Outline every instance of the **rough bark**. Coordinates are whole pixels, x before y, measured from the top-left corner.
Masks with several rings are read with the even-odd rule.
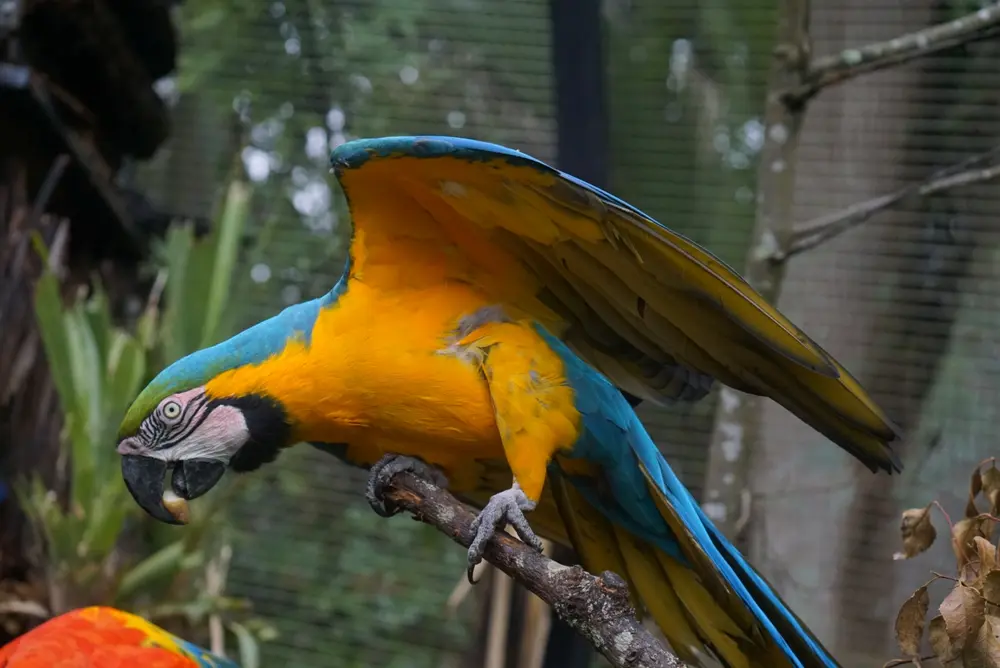
[[[548,603],[559,617],[588,640],[616,668],[682,668],[685,664],[665,650],[637,619],[628,597],[627,584],[617,575],[608,571],[597,577],[578,566],[566,567],[533,550],[520,541],[504,533],[498,533],[488,544],[484,558]],[[475,514],[446,491],[438,488],[410,473],[398,473],[376,493],[388,506],[411,513],[415,519],[431,525],[464,547],[469,547],[474,537],[471,527]]]
[[[868,73],[880,71],[960,45],[985,40],[1000,34],[1000,3],[995,3],[959,18],[854,48],[848,46],[831,55],[810,59],[809,0],[783,0],[775,59],[765,117],[767,132],[759,166],[757,222],[752,247],[745,265],[745,278],[771,303],[778,301],[786,259],[820,245],[891,207],[951,189],[1000,179],[1000,167],[993,163],[995,155],[992,150],[935,173],[924,181],[903,186],[888,194],[870,198],[796,226],[793,216],[797,144],[809,102],[822,90]],[[748,522],[752,495],[747,487],[748,445],[759,440],[760,400],[722,389],[710,449],[703,508],[731,539]]]
[[[777,300],[783,275],[783,266],[769,261],[770,252],[786,245],[792,232],[796,156],[803,109],[793,109],[784,103],[780,95],[773,92],[768,98],[765,114],[766,137],[760,158],[756,223],[752,245],[746,262],[744,276],[770,303]],[[705,512],[727,536],[732,540],[746,522],[749,500],[747,471],[749,459],[748,444],[758,442],[762,399],[722,388],[709,451],[708,469],[702,499]],[[770,90],[780,91],[797,85],[804,77],[809,53],[808,32],[809,0],[783,0],[781,6],[777,57],[772,68]]]
[[[783,92],[781,97],[791,107],[800,106],[825,88],[848,81],[860,75],[893,67],[955,47],[993,38],[1000,34],[1000,2],[992,4],[953,20],[944,22],[887,40],[871,43],[858,48],[847,48],[835,54],[818,58],[811,63],[802,83]]]
[[[875,475],[788,412],[768,401],[757,417],[762,425],[750,469],[753,503],[748,537],[750,558],[775,585],[786,602],[846,665],[871,662],[876,617],[884,622],[893,616],[872,604],[874,583],[862,578],[867,566],[852,553],[858,525],[882,520],[865,516],[861,500],[871,487],[884,489],[892,482],[883,474]],[[848,86],[832,88],[810,102],[798,153],[795,220],[807,220],[898,189],[910,180],[903,170],[907,128],[896,119],[907,117],[917,78],[912,68],[897,68],[856,79]],[[901,211],[881,216],[878,225],[863,225],[808,252],[808,261],[787,262],[778,307],[840,361],[894,418],[901,409],[893,393],[873,386],[875,359],[882,354],[880,312],[886,309],[885,298],[875,287],[887,272],[895,272],[893,243],[909,220]],[[929,11],[858,2],[814,0],[811,34],[816,51],[839,52],[866,38],[876,42],[928,26]],[[869,545],[868,560],[876,548]],[[800,532],[790,527],[809,527]]]

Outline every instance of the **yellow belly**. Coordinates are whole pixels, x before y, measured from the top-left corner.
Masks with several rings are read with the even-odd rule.
[[[312,331],[311,344],[291,343],[281,354],[247,372],[259,377],[238,379],[241,386],[257,385],[282,403],[292,418],[298,440],[349,444],[348,459],[367,466],[388,452],[418,456],[441,467],[450,475],[476,459],[503,459],[504,455],[487,385],[475,363],[445,352],[458,319],[487,304],[484,298],[468,287],[456,283],[387,294],[377,292],[362,283],[353,281],[337,303],[321,312]]]

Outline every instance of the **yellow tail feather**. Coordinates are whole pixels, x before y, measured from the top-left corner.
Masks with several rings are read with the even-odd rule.
[[[612,524],[560,475],[549,477],[552,498],[564,522],[565,535],[588,571],[599,574],[607,569],[618,574],[628,583],[633,604],[641,615],[644,610],[653,618],[674,651],[683,661],[693,666],[706,665],[706,659],[713,653],[728,668],[786,668],[789,664],[780,651],[774,654],[753,627],[753,619],[738,600],[716,597],[706,589],[695,570],[686,567],[651,544]]]
[[[538,534],[575,550],[584,568],[595,574],[610,570],[622,577],[628,585],[631,602],[640,617],[646,612],[652,617],[675,653],[691,666],[712,665],[711,655],[728,668],[791,668],[791,663],[779,646],[765,631],[740,597],[729,587],[718,569],[661,494],[647,471],[643,470],[658,512],[679,543],[686,565],[649,542],[612,523],[598,510],[561,474],[550,475],[538,504],[529,520]],[[501,462],[484,463],[476,489],[460,496],[481,508],[497,489],[501,488],[510,475]],[[807,668],[823,668],[811,655],[803,640],[785,628],[782,632]],[[585,461],[557,456],[559,468],[571,475],[595,475],[595,465]]]

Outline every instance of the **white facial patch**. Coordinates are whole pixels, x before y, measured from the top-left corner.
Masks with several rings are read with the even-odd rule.
[[[231,458],[249,439],[250,435],[243,413],[237,408],[226,404],[215,407],[198,427],[180,443],[164,452],[171,460],[184,460],[197,458],[214,459],[228,464]]]
[[[250,435],[243,413],[238,408],[227,405],[218,405],[174,446],[163,448],[149,448],[142,441],[141,437],[131,437],[123,440],[118,447],[119,454],[139,454],[170,462],[196,458],[213,459],[228,464],[231,458],[249,439]]]

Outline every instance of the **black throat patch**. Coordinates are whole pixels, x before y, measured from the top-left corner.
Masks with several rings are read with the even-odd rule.
[[[285,410],[279,402],[270,397],[257,394],[250,394],[245,396],[221,398],[213,401],[214,404],[233,406],[241,411],[246,422],[250,440],[231,457],[229,467],[236,472],[247,472],[255,470],[265,464],[275,460],[282,449],[289,445],[291,434],[291,427]]]

